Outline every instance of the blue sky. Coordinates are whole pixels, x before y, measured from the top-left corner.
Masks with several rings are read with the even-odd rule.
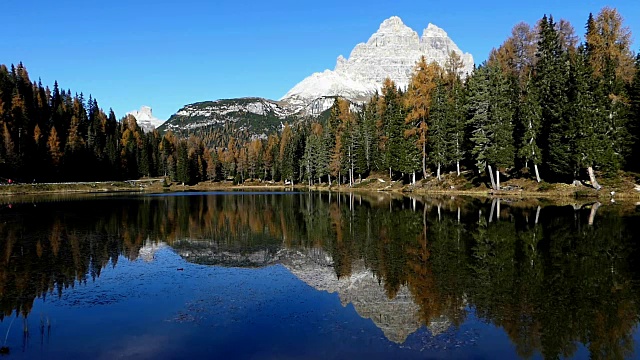
[[[581,37],[589,11],[596,13],[605,5],[617,8],[634,34],[634,51],[638,51],[640,31],[640,6],[636,0],[600,1],[583,0],[487,1],[371,0],[367,1],[219,0],[206,1],[120,0],[103,1],[23,0],[4,3],[0,15],[0,64],[24,62],[33,80],[41,77],[44,84],[51,85],[56,79],[63,88],[94,95],[102,108],[114,108],[118,117],[143,105],[152,106],[156,116],[164,120],[185,104],[200,101],[249,96],[278,99],[299,81],[312,73],[334,67],[337,55],[347,56],[357,43],[366,41],[384,19],[396,14],[419,34],[431,22],[444,29],[463,51],[472,53],[477,63],[483,61],[493,47],[497,47],[509,36],[511,28],[521,20],[532,24],[545,13],[569,20]]]

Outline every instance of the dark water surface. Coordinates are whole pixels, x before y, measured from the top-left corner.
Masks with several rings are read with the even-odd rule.
[[[640,212],[634,204],[572,204],[560,206],[458,198],[434,199],[393,198],[387,194],[366,196],[311,193],[200,193],[184,194],[34,199],[5,198],[0,201],[0,342],[9,349],[8,358],[86,359],[147,358],[291,359],[556,358],[636,358],[640,355],[638,326],[640,310]]]

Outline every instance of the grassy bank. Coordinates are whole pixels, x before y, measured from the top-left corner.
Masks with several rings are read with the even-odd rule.
[[[393,181],[383,174],[376,174],[357,182],[353,187],[333,183],[331,187],[326,183],[317,185],[298,184],[293,186],[275,182],[247,181],[237,186],[230,182],[203,182],[193,185],[184,185],[176,183],[164,183],[163,178],[145,179],[132,181],[118,182],[49,183],[45,184],[16,184],[0,186],[0,196],[31,194],[103,193],[132,192],[147,192],[214,191],[236,191],[243,190],[266,191],[287,191],[293,189],[300,191],[381,192],[443,196],[462,195],[479,197],[524,198],[543,198],[547,199],[570,198],[589,198],[601,200],[619,199],[640,200],[640,192],[634,176],[625,175],[615,179],[602,179],[603,188],[597,191],[587,184],[539,183],[528,179],[507,179],[501,183],[501,190],[497,191],[489,188],[483,183],[478,183],[464,175],[446,174],[440,180],[430,177],[415,184],[405,184],[400,181]]]

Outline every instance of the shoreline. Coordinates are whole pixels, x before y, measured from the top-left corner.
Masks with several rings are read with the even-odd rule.
[[[15,196],[28,195],[32,196],[45,195],[143,193],[151,193],[209,191],[317,191],[343,193],[365,193],[369,194],[386,193],[407,196],[465,196],[481,198],[524,199],[543,199],[547,200],[560,199],[591,199],[601,201],[634,201],[640,201],[640,192],[618,191],[612,196],[610,191],[604,189],[599,191],[584,187],[563,188],[563,190],[535,191],[520,190],[503,190],[499,191],[475,188],[466,190],[460,189],[425,188],[399,184],[383,187],[377,186],[357,186],[351,187],[343,185],[339,186],[334,185],[330,187],[326,184],[309,186],[305,184],[298,184],[293,186],[280,183],[252,183],[241,185],[235,185],[223,182],[204,182],[193,185],[184,185],[173,184],[169,186],[162,186],[161,179],[144,179],[142,180],[103,182],[28,184],[16,184],[0,186],[0,198],[7,199]]]

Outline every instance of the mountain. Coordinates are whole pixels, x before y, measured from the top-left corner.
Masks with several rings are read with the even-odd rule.
[[[417,61],[423,56],[430,62],[435,62],[444,66],[451,52],[457,53],[463,61],[464,67],[461,72],[463,76],[473,71],[473,57],[467,53],[463,53],[443,29],[431,24],[423,31],[422,36],[404,24],[399,17],[393,16],[383,22],[367,42],[356,45],[348,59],[339,56],[334,70],[315,73],[301,81],[278,101],[261,98],[250,98],[230,99],[202,102],[186,105],[175,114],[159,129],[164,131],[170,130],[182,136],[187,136],[192,133],[209,133],[216,129],[226,128],[225,133],[234,132],[246,132],[248,137],[264,137],[274,131],[281,129],[284,122],[294,122],[305,118],[322,116],[333,104],[335,97],[341,97],[357,104],[365,102],[381,87],[384,80],[389,77],[399,86],[403,88],[407,86]]]
[[[148,106],[142,106],[139,110],[135,110],[126,114],[131,115],[135,117],[138,125],[146,132],[150,132],[159,127],[166,121],[161,120],[153,116],[152,108]]]
[[[457,53],[462,59],[464,66],[461,76],[472,72],[474,64],[472,55],[461,51],[442,29],[430,23],[421,36],[415,31],[405,25],[399,17],[394,16],[384,21],[367,42],[358,44],[352,51],[349,59],[345,59],[342,55],[338,57],[335,69],[313,74],[299,83],[280,100],[297,110],[301,110],[320,96],[340,96],[355,102],[367,100],[375,91],[380,89],[385,78],[389,77],[401,88],[407,88],[416,62],[424,55],[428,63],[433,61],[444,67],[451,51]]]
[[[278,264],[283,266],[296,277],[318,291],[324,291],[337,294],[344,307],[351,303],[359,316],[372,320],[375,325],[382,330],[387,339],[400,344],[404,343],[409,335],[417,331],[422,325],[419,313],[420,310],[407,286],[403,284],[392,300],[388,297],[384,282],[366,267],[363,261],[358,261],[353,264],[351,275],[339,277],[336,275],[333,258],[326,251],[317,248],[297,249],[282,248],[280,243],[249,249],[232,248],[228,245],[196,240],[182,240],[172,245],[176,253],[188,261],[197,264],[230,267],[249,268],[264,267]],[[427,327],[434,336],[446,331],[452,324],[444,315],[428,323]]]

